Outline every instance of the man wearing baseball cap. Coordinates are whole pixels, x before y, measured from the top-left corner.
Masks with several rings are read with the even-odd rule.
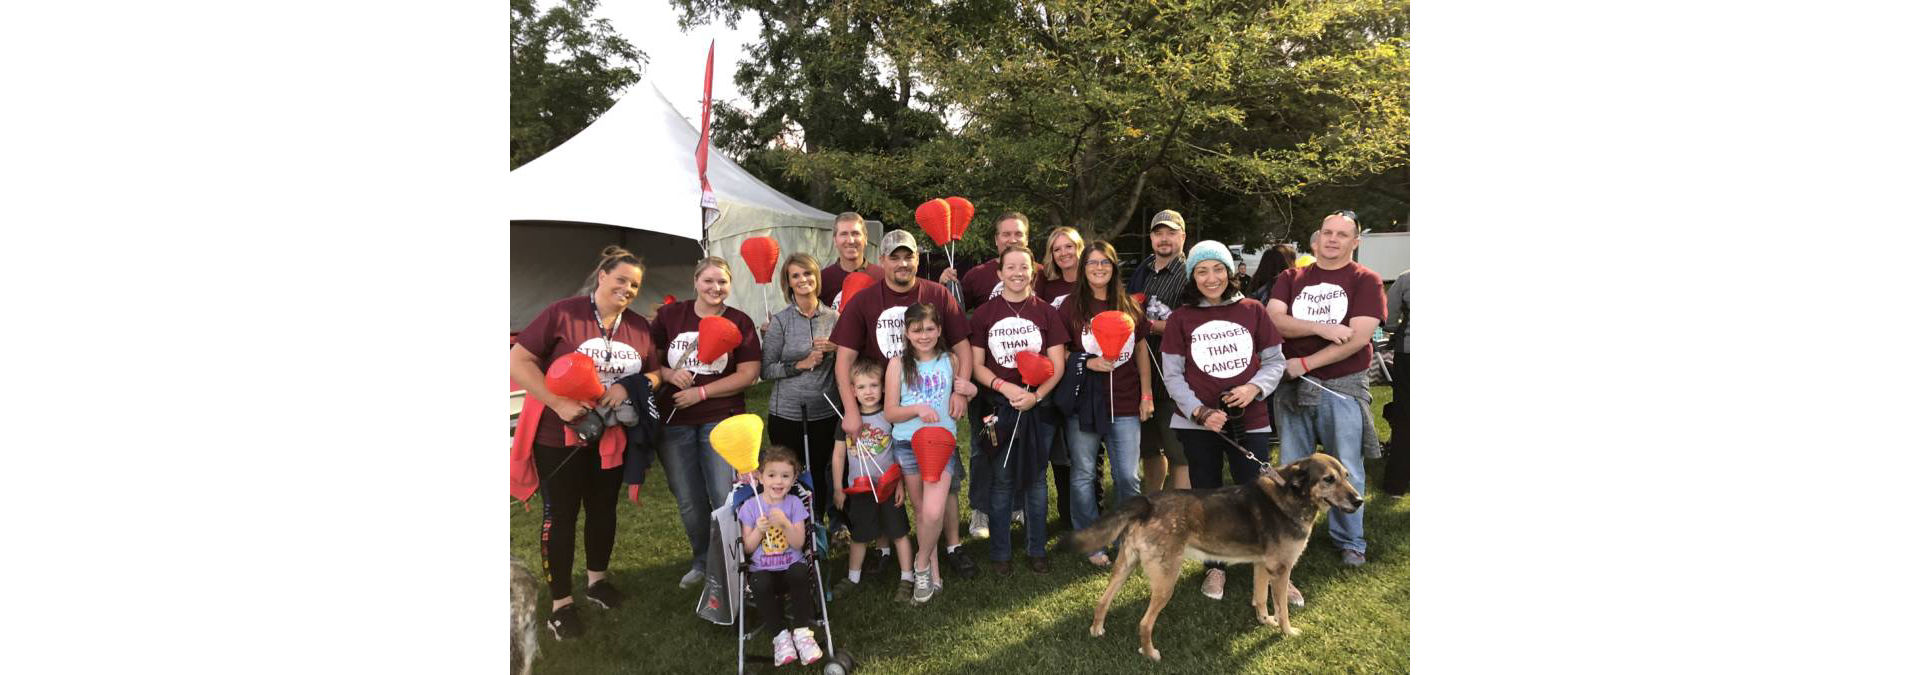
[[[935,306],[941,319],[941,338],[953,352],[955,380],[950,413],[956,419],[964,417],[971,396],[962,393],[976,391],[966,376],[972,372],[970,326],[950,292],[940,284],[917,277],[919,246],[911,232],[899,229],[885,233],[880,243],[881,267],[884,273],[883,283],[843,299],[840,315],[829,338],[837,347],[834,374],[842,400],[842,429],[850,435],[859,433],[861,419],[851,380],[852,363],[859,357],[885,363],[905,349],[905,309],[910,305],[926,303]],[[942,525],[946,543],[941,554],[951,560],[960,577],[970,578],[977,574],[977,565],[959,549],[958,486],[949,495]]]
[[[1162,210],[1150,220],[1150,238],[1152,253],[1131,272],[1127,285],[1128,293],[1144,293],[1147,297],[1141,304],[1149,319],[1149,355],[1159,353],[1165,322],[1178,302],[1178,296],[1188,281],[1184,255],[1186,234],[1184,219],[1176,210]],[[1189,489],[1188,463],[1184,450],[1169,428],[1175,407],[1165,388],[1161,375],[1157,370],[1153,379],[1154,413],[1152,421],[1141,426],[1140,455],[1142,471],[1141,494],[1149,494],[1164,488]]]

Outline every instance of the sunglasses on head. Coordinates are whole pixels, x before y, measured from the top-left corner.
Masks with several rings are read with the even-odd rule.
[[[1357,224],[1358,220],[1355,212],[1351,210],[1339,210],[1329,214],[1328,217],[1337,216],[1341,216],[1346,218]]]

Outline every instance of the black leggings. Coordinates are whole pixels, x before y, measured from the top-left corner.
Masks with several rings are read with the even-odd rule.
[[[576,521],[583,504],[586,512],[585,533],[586,569],[603,573],[607,569],[614,543],[616,506],[622,477],[621,468],[601,469],[599,452],[593,447],[575,448],[554,447],[535,444],[533,448],[536,467],[540,475],[539,489],[543,503],[541,546],[543,567],[553,600],[570,597]]]
[[[796,455],[807,454],[803,460],[808,466],[816,493],[827,495],[826,499],[814,499],[815,518],[823,517],[833,504],[831,496],[832,464],[834,434],[841,422],[841,418],[831,416],[820,420],[804,422],[768,415],[768,437],[771,444],[784,446],[794,451]]]
[[[1189,465],[1191,488],[1200,489],[1223,487],[1222,462],[1226,464],[1235,485],[1252,484],[1259,476],[1259,464],[1236,449],[1218,433],[1208,430],[1174,429],[1175,433],[1185,450]],[[1270,432],[1245,433],[1242,446],[1263,461],[1271,461],[1269,443]],[[1224,569],[1226,564],[1210,561],[1203,564],[1207,569]]]
[[[1387,495],[1400,496],[1409,493],[1410,483],[1409,468],[1410,422],[1409,410],[1410,368],[1409,353],[1396,353],[1390,370],[1392,381],[1392,400],[1385,407],[1386,416],[1391,430],[1390,442],[1386,445],[1383,490]]]
[[[811,567],[806,561],[793,562],[785,571],[754,571],[749,573],[749,585],[759,607],[762,628],[783,629],[809,627],[814,619],[814,593]],[[788,609],[791,613],[791,622],[786,621]]]

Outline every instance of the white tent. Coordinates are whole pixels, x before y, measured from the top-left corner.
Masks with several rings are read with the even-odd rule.
[[[641,256],[648,265],[635,309],[647,315],[663,295],[692,299],[692,268],[700,256],[700,189],[694,154],[700,130],[680,115],[650,81],[642,81],[591,125],[571,139],[510,173],[506,203],[511,222],[511,329],[521,329],[544,307],[560,298],[579,293],[603,246],[616,243]],[[738,254],[743,239],[770,235],[779,242],[782,254],[807,251],[828,265],[837,257],[831,244],[834,215],[799,202],[764,184],[716,149],[709,152],[708,177],[718,200],[719,218],[710,228],[711,252],[728,260],[733,272],[733,289],[727,304],[747,312],[757,324],[765,322],[769,302],[774,310],[785,306],[776,279],[763,292]],[[869,258],[875,260],[880,224],[868,220]]]

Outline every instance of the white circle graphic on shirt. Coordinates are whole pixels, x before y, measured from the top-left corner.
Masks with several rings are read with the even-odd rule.
[[[1061,307],[1068,294],[1063,294],[1054,298],[1051,303],[1052,306],[1057,309]]]
[[[882,311],[875,325],[875,339],[884,357],[891,359],[902,353],[904,346],[904,314],[907,308],[903,305],[889,308]]]
[[[1329,283],[1319,283],[1302,289],[1289,305],[1289,312],[1295,319],[1326,324],[1339,324],[1346,318],[1348,308],[1348,299],[1345,289],[1338,285]]]
[[[1223,379],[1238,375],[1248,367],[1254,354],[1251,330],[1246,327],[1230,321],[1214,320],[1203,323],[1192,335],[1189,351],[1193,365],[1209,376]]]
[[[1021,351],[1040,352],[1043,339],[1040,329],[1034,322],[1017,316],[1009,316],[999,320],[990,327],[987,336],[988,347],[991,355],[997,363],[1003,367],[1012,368],[1017,367],[1015,353]]]
[[[1083,328],[1081,339],[1083,351],[1096,356],[1101,356],[1103,351],[1097,340],[1091,333],[1089,328]],[[1117,367],[1128,362],[1133,354],[1135,340],[1131,335],[1121,348],[1119,359],[1112,364]]]
[[[830,307],[837,311],[841,311],[840,303],[844,291],[837,291],[830,304]]]
[[[642,358],[634,347],[617,340],[613,341],[610,349],[606,347],[606,341],[599,337],[594,337],[580,344],[575,351],[586,355],[594,360],[598,376],[603,385],[609,385],[620,378],[637,373],[642,366]]]
[[[711,364],[700,361],[697,354],[698,331],[687,331],[677,335],[670,341],[667,351],[667,363],[669,367],[685,369],[696,375],[719,374],[726,368],[731,354],[723,354],[716,362]]]

